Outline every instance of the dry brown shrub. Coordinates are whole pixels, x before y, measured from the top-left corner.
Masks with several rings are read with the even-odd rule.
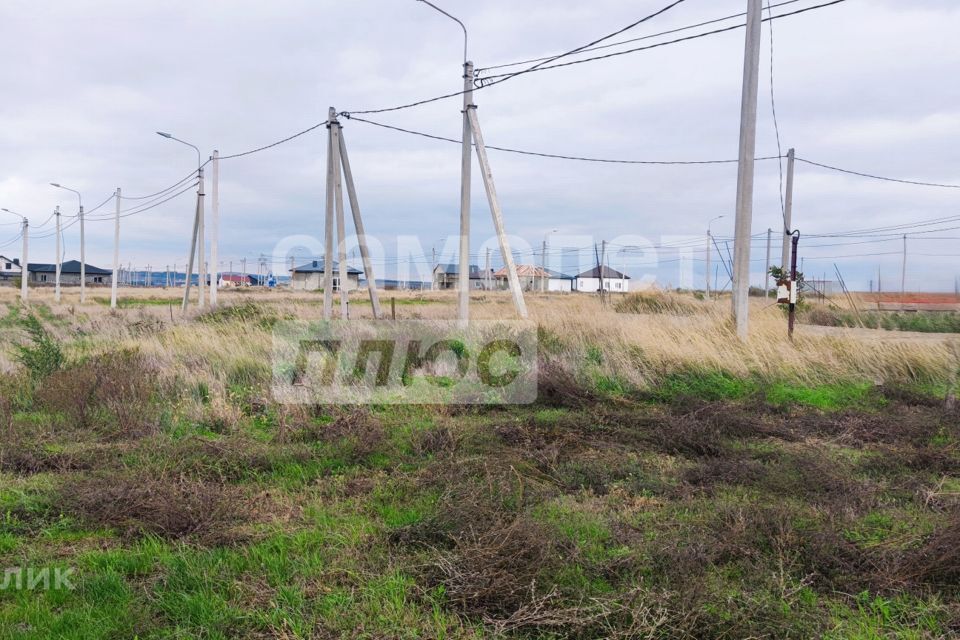
[[[0,470],[20,474],[33,474],[47,472],[64,472],[89,470],[108,466],[117,460],[120,452],[112,448],[91,448],[68,451],[48,449],[35,443],[20,442],[18,443],[4,443],[0,448]]]
[[[943,588],[955,589],[960,582],[960,511],[955,511],[950,514],[947,524],[930,535],[919,548],[904,553],[898,564],[895,577],[898,582],[921,583]]]
[[[332,422],[321,424],[314,421],[303,423],[298,426],[291,425],[288,437],[291,441],[304,443],[321,442],[331,444],[341,444],[345,442],[349,445],[350,457],[355,461],[360,461],[376,451],[385,440],[386,433],[381,422],[366,408],[340,410]]]
[[[420,457],[432,456],[439,457],[450,457],[455,453],[458,447],[458,437],[449,426],[442,425],[435,428],[428,429],[417,433],[412,442],[414,453]]]
[[[40,405],[50,411],[63,414],[72,427],[86,430],[92,428],[109,435],[127,437],[140,437],[156,433],[158,428],[157,411],[152,401],[154,373],[147,366],[143,357],[134,350],[108,353],[71,367],[54,372],[44,380],[37,396]]]
[[[112,528],[127,537],[148,533],[171,539],[190,539],[206,544],[219,544],[232,541],[230,528],[239,522],[243,515],[241,494],[238,489],[215,483],[194,481],[172,475],[124,472],[111,474],[102,473],[80,478],[63,485],[60,495],[61,505],[65,511],[91,526]]]
[[[523,514],[508,520],[498,513],[493,519],[475,521],[461,531],[450,535],[451,550],[438,553],[427,573],[431,583],[444,585],[446,597],[456,609],[466,614],[487,617],[498,617],[512,614],[529,601],[532,593],[536,592],[538,578],[559,565],[561,550],[548,528]]]
[[[591,391],[591,386],[576,379],[574,375],[557,361],[541,358],[539,363],[538,376],[538,389],[537,402],[543,406],[577,408],[591,406],[598,401],[597,395]]]

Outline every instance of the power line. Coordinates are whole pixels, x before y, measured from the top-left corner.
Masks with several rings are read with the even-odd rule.
[[[476,89],[482,89],[503,82],[520,75],[542,69],[541,65],[581,51],[587,47],[592,46],[635,27],[656,17],[680,4],[686,0],[676,0],[672,3],[614,32],[583,46],[549,58],[544,61],[526,69],[511,73],[496,76],[496,80],[485,84],[481,83]],[[352,110],[352,113],[363,114],[372,114],[390,112],[414,107],[457,96],[463,95],[468,90],[462,90],[455,92],[392,107],[366,110]]]
[[[121,199],[126,200],[147,200],[164,194],[176,188],[183,183],[189,180],[197,175],[198,170],[193,170],[185,177],[173,184],[155,193],[141,196],[133,196],[121,195]]]
[[[176,198],[197,186],[200,183],[194,183],[187,186],[178,192],[168,196],[164,199],[154,203],[145,204],[140,208],[135,208],[119,215],[120,219],[146,212],[159,206]],[[97,221],[113,220],[118,216],[112,215],[106,215],[106,216],[91,218],[92,220]]]
[[[941,188],[960,189],[960,185],[956,184],[938,183],[918,181],[896,178],[887,177],[851,170],[816,162],[802,158],[796,156],[796,160],[807,164],[843,173],[884,181],[914,185]]]
[[[487,145],[486,148],[505,152],[531,156],[598,163],[619,164],[662,165],[696,165],[737,163],[738,159],[722,160],[692,160],[680,161],[612,159],[555,154]],[[453,143],[460,145],[461,141],[455,139],[389,125],[358,117],[351,113],[341,113],[345,118],[390,130],[435,140]],[[778,159],[778,155],[755,158],[759,161]]]
[[[769,65],[769,84],[771,108],[778,154],[779,185],[779,189],[778,193],[780,200],[784,231],[786,235],[790,235],[791,231],[788,226],[786,219],[786,211],[784,195],[783,155],[777,115],[774,84],[774,43],[773,22],[770,20],[768,29],[769,39],[770,58]],[[772,15],[772,7],[769,0],[767,4],[768,15]]]
[[[329,124],[329,120],[324,120],[294,134],[285,138],[269,144],[243,152],[227,155],[219,156],[219,160],[227,160],[245,156],[260,152],[283,144],[308,133],[316,129]]]
[[[531,71],[541,71],[560,68],[593,61],[602,60],[688,41],[744,28],[746,24],[739,24],[668,41],[592,57],[573,61],[544,66],[538,66],[534,69],[530,69],[512,74],[501,74],[489,76],[485,79],[492,81],[485,84],[481,83],[480,88],[492,85],[510,77]],[[762,19],[762,23],[796,15],[846,2],[848,0],[832,0],[832,1]]]
[[[745,16],[745,11],[719,18],[639,37],[587,48],[581,49],[581,53],[589,51],[601,50],[671,34],[710,25]],[[550,60],[554,56],[547,56],[478,68],[476,72],[480,73],[484,71]],[[801,0],[788,0],[775,4],[771,8],[775,8],[799,2]]]
[[[960,220],[960,216],[954,215],[944,217],[936,218],[909,223],[905,223],[876,227],[840,232],[833,234],[807,234],[808,237],[846,237],[857,236],[879,232],[898,230],[919,227],[927,227],[933,225],[954,222]]]

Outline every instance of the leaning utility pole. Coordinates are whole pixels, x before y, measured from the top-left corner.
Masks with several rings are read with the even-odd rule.
[[[61,237],[61,215],[59,206],[56,206],[54,214],[56,222],[56,246],[55,269],[55,290],[54,292],[55,302],[59,303],[61,300],[61,291],[60,282],[62,258]]]
[[[503,216],[495,186],[478,118],[476,105],[471,104],[466,110],[469,120],[487,197],[504,264],[507,272],[508,280],[517,314],[524,319],[528,316],[515,265],[503,221]]]
[[[338,274],[341,305],[341,318],[349,318],[348,278],[346,248],[345,217],[343,197],[343,184],[345,180],[353,220],[366,276],[369,296],[375,319],[381,318],[381,309],[376,287],[376,281],[355,185],[341,125],[337,118],[337,111],[330,106],[328,118],[328,159],[326,193],[325,243],[324,270],[324,319],[330,319],[332,315],[334,228],[334,214],[337,238]]]
[[[112,310],[117,308],[117,297],[118,279],[117,274],[119,267],[119,250],[120,228],[121,194],[121,188],[117,187],[115,198],[116,202],[115,213],[114,244],[111,284],[111,300],[110,304]]]
[[[783,220],[784,227],[783,232],[782,254],[780,267],[785,270],[790,261],[792,221],[793,195],[795,156],[795,151],[792,147],[787,154],[787,170],[784,201]]]
[[[189,302],[189,298],[195,257],[197,250],[197,244],[198,228],[200,217],[201,187],[198,192],[195,210],[195,214],[191,238],[191,245],[186,268],[184,292],[181,307],[183,313],[186,313]]]
[[[212,308],[217,306],[218,287],[219,283],[218,270],[219,265],[218,258],[219,228],[219,150],[214,150],[211,157],[212,167],[211,222],[212,222],[211,235],[210,261],[213,267],[210,286],[210,304]]]
[[[358,241],[362,261],[367,278],[368,292],[373,312],[374,318],[380,319],[382,315],[376,285],[376,281],[366,235],[351,167],[342,128],[337,122],[337,131],[339,143],[339,155],[344,177],[346,183],[351,212]],[[341,237],[341,244],[345,239]]]
[[[732,299],[732,304],[737,333],[741,340],[747,340],[749,325],[749,295],[750,243],[753,203],[757,110],[761,33],[761,0],[748,0],[743,77],[736,209]]]

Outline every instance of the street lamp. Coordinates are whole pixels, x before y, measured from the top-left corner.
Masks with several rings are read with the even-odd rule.
[[[465,65],[467,61],[468,39],[467,30],[463,22],[454,16],[440,8],[428,0],[417,0],[429,6],[438,12],[444,15],[457,23],[463,31],[464,37],[464,48],[463,61]]]
[[[78,191],[60,184],[51,182],[51,186],[69,191],[77,195],[79,206],[80,242],[80,300],[81,304],[85,302],[85,238],[84,215],[84,209],[82,203],[82,196]]]
[[[467,323],[469,318],[469,294],[470,208],[472,133],[468,109],[474,108],[472,95],[473,79],[473,65],[467,58],[468,33],[464,23],[454,16],[440,8],[428,0],[418,0],[460,25],[464,37],[463,60],[463,93],[461,158],[460,225],[458,289],[458,319],[461,324]]]
[[[706,283],[705,290],[705,299],[709,301],[710,299],[710,266],[712,250],[712,237],[710,228],[713,222],[725,217],[725,215],[720,215],[713,218],[708,221],[706,242],[705,271],[705,279]]]
[[[198,147],[188,142],[175,137],[169,133],[159,131],[155,132],[162,137],[176,141],[192,148],[197,152],[198,162],[198,182],[197,201],[186,276],[185,288],[182,303],[182,311],[186,311],[188,303],[195,255],[198,251],[198,243],[199,245],[198,286],[198,305],[202,308],[204,304],[204,282],[206,277],[205,264],[204,216],[203,198],[204,184],[202,155]]]
[[[27,285],[29,276],[28,265],[28,234],[29,224],[26,216],[3,207],[2,211],[12,214],[21,218],[22,222],[22,237],[23,243],[22,247],[21,268],[21,301],[25,304],[28,298],[28,289]]]

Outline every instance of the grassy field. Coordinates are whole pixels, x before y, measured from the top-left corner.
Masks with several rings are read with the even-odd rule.
[[[799,327],[795,346],[785,342],[783,313],[756,300],[751,342],[736,341],[723,306],[672,296],[638,296],[606,306],[587,296],[532,296],[527,301],[539,329],[540,377],[537,403],[517,406],[284,406],[269,395],[271,329],[278,320],[321,316],[317,294],[226,292],[221,310],[181,318],[171,293],[122,292],[122,308],[114,313],[95,300],[81,307],[72,292],[57,306],[42,291],[26,310],[6,290],[0,293],[3,380],[0,393],[0,568],[70,571],[70,588],[0,587],[0,638],[949,638],[960,633],[960,415],[955,405],[960,339],[865,342],[852,333],[816,334]],[[452,294],[397,295],[400,318],[450,318],[456,308]],[[475,298],[474,318],[511,317],[508,297],[489,294]],[[353,312],[368,317],[371,309],[357,295]]]

